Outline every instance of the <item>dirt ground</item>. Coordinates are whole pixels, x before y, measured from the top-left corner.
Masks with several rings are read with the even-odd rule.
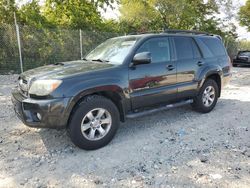
[[[128,121],[120,126],[118,133],[109,145],[101,149],[93,151],[83,151],[73,145],[64,130],[36,129],[25,126],[18,120],[13,111],[10,96],[11,89],[16,85],[17,75],[0,76],[0,187],[111,187],[250,187],[250,68],[234,68],[232,81],[224,90],[215,109],[210,114],[202,114],[192,111],[190,106],[183,107]]]

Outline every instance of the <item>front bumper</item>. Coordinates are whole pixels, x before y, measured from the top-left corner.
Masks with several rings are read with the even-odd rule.
[[[239,60],[233,60],[233,65],[246,65],[250,66],[250,62],[249,61]]]
[[[19,119],[21,119],[24,124],[31,127],[44,128],[63,128],[67,126],[68,119],[70,114],[69,107],[71,99],[72,98],[59,98],[53,99],[39,100],[27,98],[20,94],[18,90],[14,90],[12,93],[12,102],[14,106],[14,109]],[[41,114],[41,119],[37,118],[37,113]]]

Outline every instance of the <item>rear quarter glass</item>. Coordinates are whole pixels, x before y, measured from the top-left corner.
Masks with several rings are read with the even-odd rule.
[[[227,53],[223,44],[222,45],[222,41],[220,39],[213,37],[199,37],[201,38],[196,38],[196,40],[201,49],[202,52],[204,57],[207,58],[211,57],[226,56],[227,54]]]

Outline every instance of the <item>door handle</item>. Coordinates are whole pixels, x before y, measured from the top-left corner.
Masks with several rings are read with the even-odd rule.
[[[200,61],[196,64],[199,66],[201,66],[205,63]]]
[[[167,68],[169,71],[174,70],[174,66],[172,65],[168,65]]]

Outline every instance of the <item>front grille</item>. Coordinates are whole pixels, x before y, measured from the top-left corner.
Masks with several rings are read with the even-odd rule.
[[[247,61],[248,61],[248,57],[240,56],[239,55],[238,60]]]

